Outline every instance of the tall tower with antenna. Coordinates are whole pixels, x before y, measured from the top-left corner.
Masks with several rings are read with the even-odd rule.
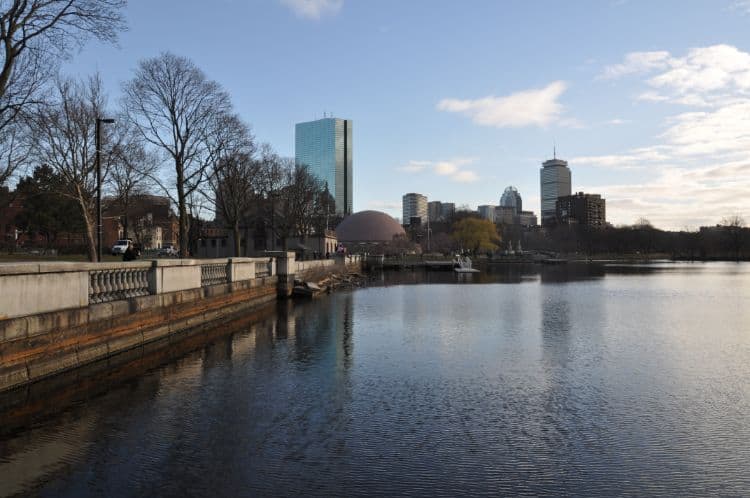
[[[568,166],[568,161],[556,158],[556,145],[553,144],[553,159],[548,160],[543,162],[540,171],[541,217],[541,222],[543,226],[554,225],[556,216],[556,202],[559,197],[568,196],[571,194],[571,171]]]

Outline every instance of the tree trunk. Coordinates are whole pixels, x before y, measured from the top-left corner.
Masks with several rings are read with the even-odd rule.
[[[240,233],[239,222],[235,221],[233,225],[234,245],[234,257],[240,257],[241,255]]]
[[[189,223],[188,219],[184,181],[184,173],[181,162],[179,160],[175,160],[177,180],[178,206],[179,216],[179,253],[181,258],[185,258],[188,257],[188,235]]]
[[[129,219],[129,197],[127,192],[124,197],[124,212],[123,235],[123,239],[128,239]]]
[[[90,214],[84,204],[80,203],[79,206],[81,207],[84,226],[85,243],[89,261],[94,262],[98,262],[98,254],[96,244],[96,232],[97,228],[94,221],[91,218]]]

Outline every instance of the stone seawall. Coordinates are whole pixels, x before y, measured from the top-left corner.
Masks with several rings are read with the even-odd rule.
[[[175,336],[184,330],[212,324],[289,295],[296,275],[330,273],[359,267],[359,258],[295,262],[294,253],[281,252],[270,257],[203,260],[158,260],[129,263],[25,263],[0,266],[0,393],[151,343]]]
[[[137,297],[68,310],[64,310],[0,321],[0,391],[10,389],[170,336],[190,327],[217,321],[275,300],[277,296],[277,277],[273,276],[162,294]]]

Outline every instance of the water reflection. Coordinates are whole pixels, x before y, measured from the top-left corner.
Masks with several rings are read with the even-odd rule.
[[[368,289],[339,293],[310,302],[284,303],[124,355],[0,397],[0,495],[84,496],[285,495],[347,496],[384,495],[446,496],[467,495],[746,495],[750,485],[745,463],[750,460],[750,337],[746,334],[750,305],[750,265],[669,265],[644,270],[594,266],[488,268],[469,285],[460,285],[454,273],[404,272],[384,275]]]

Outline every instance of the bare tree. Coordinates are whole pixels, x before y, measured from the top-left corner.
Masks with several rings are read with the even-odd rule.
[[[122,215],[124,238],[128,238],[131,225],[132,200],[135,196],[147,193],[154,187],[153,177],[157,171],[158,159],[154,153],[147,150],[134,129],[125,123],[116,128],[116,134],[113,138],[114,145],[111,152],[108,156],[109,166],[109,182],[114,195],[115,204],[110,207],[116,207]],[[126,120],[117,119],[117,122],[121,123]]]
[[[256,147],[249,129],[237,116],[226,116],[223,133],[217,135],[218,140],[215,155],[218,162],[209,180],[210,190],[207,194],[214,201],[216,217],[233,231],[235,257],[241,255],[241,245],[240,224],[248,218],[252,205],[258,203],[264,186],[263,162],[254,158]]]
[[[20,120],[0,129],[0,189],[15,175],[19,168],[27,164],[30,155],[31,147],[31,141],[29,135],[29,131],[26,123]],[[0,201],[0,208],[3,207],[2,201]]]
[[[180,256],[188,256],[189,228],[188,198],[212,175],[211,167],[215,165],[217,141],[214,136],[221,131],[221,124],[231,109],[229,97],[219,84],[208,79],[202,71],[189,59],[169,53],[163,53],[157,57],[141,61],[132,80],[124,84],[124,100],[129,118],[146,141],[162,150],[174,165],[174,178],[170,185],[161,184],[178,206],[179,222]]]
[[[286,193],[290,210],[289,214],[296,233],[300,238],[301,244],[305,244],[307,236],[312,234],[317,220],[318,202],[324,189],[322,182],[311,173],[308,165],[297,165],[291,170]]]
[[[125,23],[121,12],[127,0],[0,0],[0,82],[0,130],[14,121],[21,110],[28,105],[39,101],[37,94],[57,67],[60,61],[68,55],[73,47],[80,46],[90,37],[109,42],[115,42],[119,31],[125,29]]]
[[[69,79],[58,79],[55,90],[56,103],[38,109],[33,116],[33,125],[35,130],[33,154],[40,163],[49,165],[60,177],[63,183],[61,194],[77,202],[85,229],[85,238],[86,248],[90,261],[97,261],[95,222],[96,167],[95,162],[95,122],[97,117],[103,115],[105,104],[101,81],[98,76],[94,76],[85,81],[76,81]],[[106,162],[103,177],[106,177]]]
[[[733,252],[736,260],[739,261],[745,240],[745,228],[746,224],[744,219],[739,213],[725,218],[722,220],[721,225],[725,227],[729,249]]]

